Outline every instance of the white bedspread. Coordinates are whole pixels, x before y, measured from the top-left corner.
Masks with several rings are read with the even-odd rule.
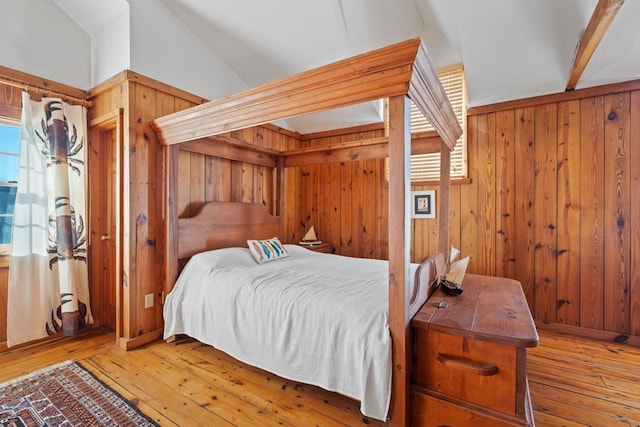
[[[186,334],[223,351],[242,361],[291,380],[316,385],[360,400],[362,414],[385,421],[389,407],[391,387],[391,341],[388,324],[388,261],[345,257],[318,253],[293,245],[285,245],[292,256],[260,265],[256,263],[246,248],[230,248],[202,253],[192,257],[167,297],[164,308],[165,327],[164,334],[165,339],[177,334]]]

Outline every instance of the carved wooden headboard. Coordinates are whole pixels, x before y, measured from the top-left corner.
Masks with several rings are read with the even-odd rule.
[[[197,253],[218,248],[238,246],[247,247],[246,239],[265,239],[280,235],[280,218],[269,213],[264,205],[252,203],[230,202],[211,202],[204,205],[201,211],[193,217],[178,219],[178,259],[188,258]]]

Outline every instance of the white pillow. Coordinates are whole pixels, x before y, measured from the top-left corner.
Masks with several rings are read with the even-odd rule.
[[[199,253],[194,255],[190,260],[198,259],[209,267],[214,268],[221,268],[225,267],[238,268],[252,267],[256,265],[255,261],[247,247],[229,247],[227,248],[222,248]]]
[[[278,259],[284,258],[290,255],[284,246],[276,236],[275,238],[264,240],[247,240],[248,247],[255,260],[260,264]]]

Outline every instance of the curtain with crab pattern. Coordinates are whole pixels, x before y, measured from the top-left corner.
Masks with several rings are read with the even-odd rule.
[[[22,101],[23,105],[18,183],[16,196],[9,276],[7,346],[45,337],[62,331],[63,335],[75,335],[92,320],[89,304],[89,293],[85,225],[86,221],[85,184],[86,109],[81,106],[71,106],[56,98],[44,98],[40,101],[31,101],[28,94],[24,92]]]

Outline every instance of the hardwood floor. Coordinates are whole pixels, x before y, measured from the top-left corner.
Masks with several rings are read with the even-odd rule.
[[[529,350],[527,362],[529,382],[535,414],[536,426],[640,426],[640,348],[627,345],[581,338],[539,330],[540,346]]]
[[[53,341],[0,353],[0,382],[70,359],[76,360],[163,426],[209,425],[262,426],[328,426],[385,425],[375,420],[362,418],[358,402],[318,388],[289,381],[241,363],[212,348],[188,339],[173,345],[157,341],[136,350],[125,352],[115,346],[113,332],[101,328],[86,334],[82,339],[59,338]],[[640,426],[640,348],[625,345],[566,336],[540,330],[541,345],[528,351],[528,373],[537,426]]]

